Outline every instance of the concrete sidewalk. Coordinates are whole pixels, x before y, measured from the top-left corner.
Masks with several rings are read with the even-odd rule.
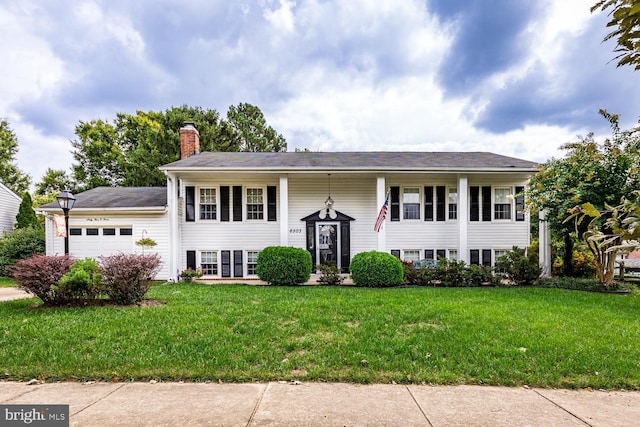
[[[361,426],[547,426],[632,426],[640,423],[640,393],[621,391],[614,392],[516,388],[477,386],[364,385],[335,383],[284,383],[280,382],[241,384],[189,383],[61,383],[29,385],[15,382],[0,382],[0,404],[70,404],[70,425],[75,426]]]

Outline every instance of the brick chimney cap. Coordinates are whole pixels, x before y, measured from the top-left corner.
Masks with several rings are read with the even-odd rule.
[[[195,126],[195,122],[190,121],[186,121],[183,123],[183,127],[180,129],[197,130]]]

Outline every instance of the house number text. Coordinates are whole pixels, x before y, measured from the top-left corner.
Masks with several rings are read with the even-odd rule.
[[[290,228],[289,231],[290,234],[301,234],[302,232],[302,228]]]

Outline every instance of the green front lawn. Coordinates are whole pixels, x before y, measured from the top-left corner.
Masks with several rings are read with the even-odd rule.
[[[0,287],[13,287],[17,286],[17,285],[13,279],[6,277],[4,277],[0,276]]]
[[[368,289],[349,287],[257,287],[253,286],[176,284],[155,286],[147,296],[166,302],[166,306],[32,309],[35,299],[0,302],[0,378],[59,380],[125,380],[254,381],[281,380],[461,384],[524,385],[548,387],[640,388],[640,298],[556,289],[526,288],[414,288]]]

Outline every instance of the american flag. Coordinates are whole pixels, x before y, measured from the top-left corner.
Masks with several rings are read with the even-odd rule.
[[[375,223],[374,227],[374,231],[379,232],[386,218],[388,212],[389,198],[389,193],[387,193],[386,199],[382,207],[381,208]]]

